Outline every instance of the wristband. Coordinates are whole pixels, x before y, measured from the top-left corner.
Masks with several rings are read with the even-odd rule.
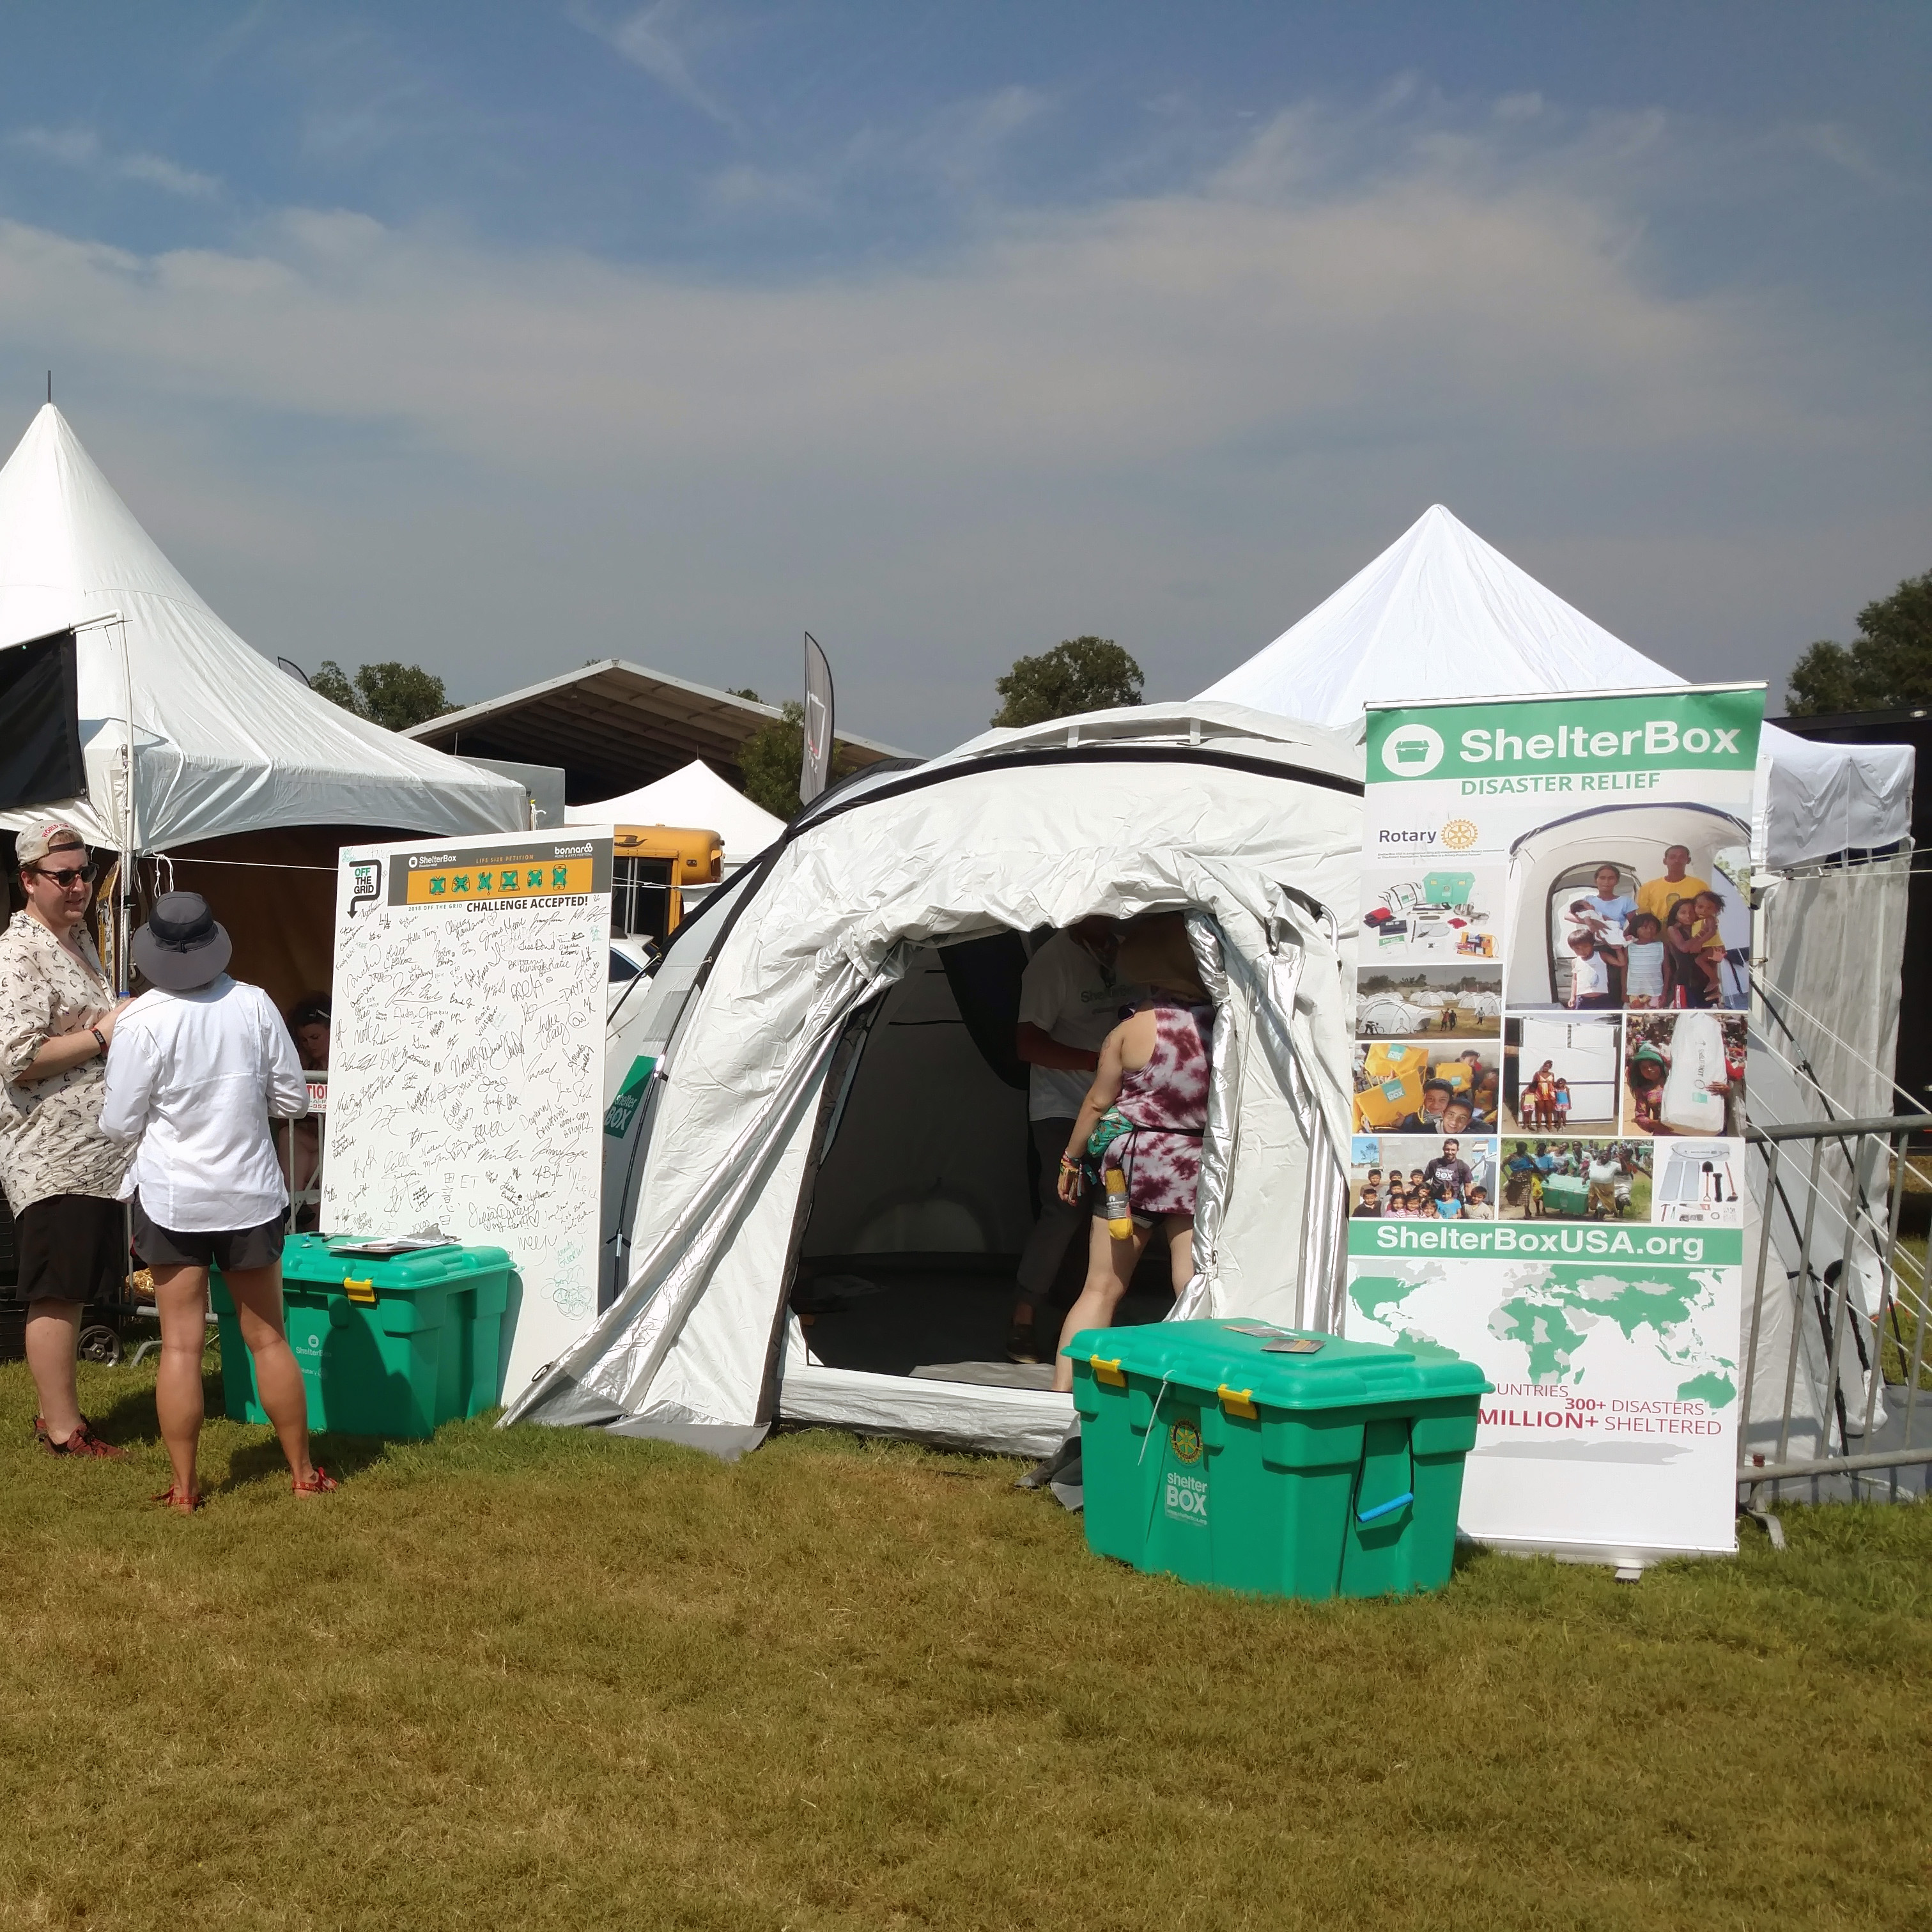
[[[109,1042],[98,1028],[90,1028],[89,1030],[96,1042],[100,1055],[104,1058],[108,1052]]]

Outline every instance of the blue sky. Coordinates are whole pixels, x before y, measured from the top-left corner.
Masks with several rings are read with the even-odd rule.
[[[1439,500],[1602,623],[1688,675],[1781,676],[1812,637],[1849,634],[1857,605],[1932,565],[1928,386],[1932,10],[1922,6],[1005,5],[583,4],[40,7],[14,13],[0,86],[0,444],[29,418],[48,367],[80,436],[190,580],[258,647],[298,660],[418,658],[469,699],[612,653],[716,682],[788,691],[806,626],[830,648],[850,727],[927,750],[976,729],[1010,658],[1086,630],[1118,637],[1148,668],[1150,696],[1184,695],[1261,646]]]

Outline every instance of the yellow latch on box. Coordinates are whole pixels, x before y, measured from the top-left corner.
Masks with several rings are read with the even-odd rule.
[[[1224,1384],[1219,1386],[1218,1394],[1222,1408],[1226,1413],[1250,1419],[1258,1419],[1258,1409],[1252,1400],[1251,1388],[1237,1390]]]
[[[352,1303],[364,1306],[374,1306],[377,1299],[373,1278],[358,1279],[345,1276],[343,1285],[348,1299]]]
[[[1120,1359],[1106,1360],[1096,1354],[1090,1357],[1090,1361],[1096,1381],[1112,1387],[1123,1388],[1126,1386],[1126,1378],[1120,1367]]]

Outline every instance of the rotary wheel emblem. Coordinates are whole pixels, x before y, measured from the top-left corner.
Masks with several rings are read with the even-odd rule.
[[[1442,844],[1451,850],[1460,851],[1466,850],[1475,842],[1478,835],[1476,824],[1466,819],[1456,818],[1445,823],[1440,836]]]

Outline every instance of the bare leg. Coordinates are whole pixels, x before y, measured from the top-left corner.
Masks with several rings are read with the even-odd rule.
[[[314,1471],[309,1455],[305,1390],[299,1369],[286,1339],[284,1323],[281,1269],[279,1260],[263,1268],[231,1272],[224,1277],[236,1305],[243,1339],[254,1360],[256,1388],[296,1482],[314,1480]]]
[[[156,1406],[160,1431],[170,1461],[173,1491],[190,1498],[196,1494],[196,1467],[198,1439],[204,1413],[202,1378],[208,1272],[204,1265],[180,1264],[152,1268],[161,1330],[161,1348],[156,1388]]]
[[[1085,1329],[1110,1326],[1119,1302],[1124,1298],[1151,1230],[1136,1222],[1130,1240],[1115,1242],[1105,1220],[1095,1216],[1090,1222],[1088,1269],[1084,1287],[1065,1318],[1055,1354],[1054,1388],[1058,1392],[1070,1393],[1072,1384],[1072,1363],[1059,1352],[1073,1335]]]
[[[1171,1215],[1165,1217],[1164,1224],[1169,1245],[1172,1286],[1177,1298],[1184,1292],[1192,1278],[1193,1270],[1192,1249],[1194,1224],[1192,1216]]]
[[[45,1299],[29,1303],[25,1326],[25,1351],[38,1396],[39,1412],[50,1442],[64,1444],[80,1424],[76,1382],[76,1351],[81,1305]]]

